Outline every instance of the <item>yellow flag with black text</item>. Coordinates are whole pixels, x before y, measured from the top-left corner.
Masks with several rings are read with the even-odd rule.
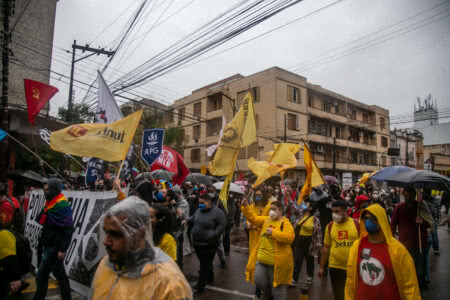
[[[320,170],[317,166],[307,145],[304,142],[304,161],[306,172],[306,177],[305,182],[300,195],[298,199],[298,204],[300,204],[306,196],[309,196],[313,187],[322,185],[326,183]]]
[[[143,110],[141,110],[113,123],[107,124],[94,123],[92,124],[78,124],[69,126],[61,130],[53,132],[50,138],[50,145],[53,150],[64,153],[84,157],[96,157],[106,161],[120,161],[125,159],[127,153],[142,115]]]

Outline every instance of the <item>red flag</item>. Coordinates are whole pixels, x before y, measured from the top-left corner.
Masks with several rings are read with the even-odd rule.
[[[243,172],[241,172],[239,177],[237,181],[243,181],[244,180],[244,176]]]
[[[172,178],[173,184],[177,184],[181,186],[181,185],[190,172],[189,170],[184,163],[182,156],[178,153],[176,153],[177,155],[177,159],[178,173]]]
[[[162,152],[159,158],[152,164],[151,169],[152,171],[158,169],[164,169],[174,174],[172,181],[175,184],[181,185],[186,177],[190,172],[184,163],[182,156],[174,150],[164,145]]]
[[[52,86],[36,81],[28,79],[24,79],[25,94],[27,103],[28,111],[29,122],[34,125],[34,121],[36,117],[40,111],[45,105],[58,91],[58,89]]]

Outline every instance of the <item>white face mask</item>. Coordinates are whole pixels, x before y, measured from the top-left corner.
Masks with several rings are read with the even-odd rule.
[[[360,192],[360,189],[355,189],[355,192],[358,193]]]
[[[374,194],[373,193],[372,198],[375,200],[379,199],[379,195],[378,194]]]
[[[344,216],[341,215],[337,213],[332,213],[333,222],[334,221],[338,223],[342,222]]]
[[[270,210],[269,215],[270,219],[272,220],[276,220],[278,217],[278,213],[273,210]]]
[[[351,199],[352,198],[347,196],[345,199],[347,200],[345,201],[350,201]]]

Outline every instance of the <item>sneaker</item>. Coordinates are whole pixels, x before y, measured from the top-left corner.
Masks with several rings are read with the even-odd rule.
[[[312,284],[313,282],[313,278],[311,277],[307,277],[306,281],[304,282],[307,284]]]
[[[298,281],[292,280],[291,285],[289,286],[294,287],[296,287],[298,285],[297,282]]]
[[[434,251],[434,255],[437,256],[441,255],[440,254],[440,251],[438,250],[436,251]]]

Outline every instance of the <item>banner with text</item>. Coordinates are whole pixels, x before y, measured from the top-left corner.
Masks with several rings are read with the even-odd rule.
[[[156,159],[158,159],[162,152],[163,143],[164,139],[164,129],[160,129],[148,129],[144,130],[142,138],[142,149],[141,154],[142,158],[146,161],[150,167]]]
[[[107,254],[100,240],[100,222],[102,214],[109,208],[117,202],[115,192],[63,191],[72,207],[74,223],[74,230],[71,243],[67,251],[64,261],[65,268],[71,282],[71,288],[81,294],[87,297],[96,268],[102,257]],[[33,253],[32,262],[35,267],[37,263],[37,246],[42,227],[36,220],[45,204],[45,197],[42,190],[33,190],[30,196],[29,208],[26,219],[25,234],[30,241],[31,246]]]

